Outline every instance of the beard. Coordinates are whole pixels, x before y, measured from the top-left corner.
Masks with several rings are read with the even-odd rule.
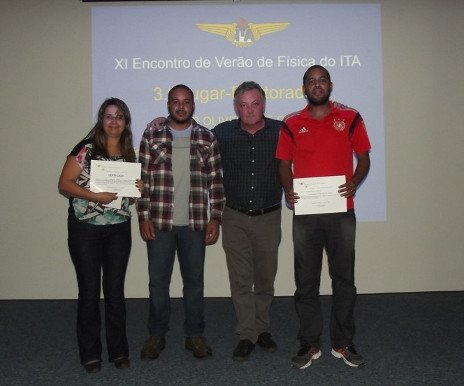
[[[192,116],[180,119],[172,115],[170,117],[170,120],[178,124],[183,124],[191,121],[191,117]]]
[[[190,114],[184,117],[180,117],[178,116],[174,113],[170,113],[170,117],[169,115],[170,120],[178,124],[183,124],[191,121],[193,114]]]
[[[331,93],[332,90],[330,88],[329,91],[327,95],[323,95],[318,97],[314,97],[309,94],[307,96],[308,101],[310,105],[319,106],[324,105],[329,102]]]

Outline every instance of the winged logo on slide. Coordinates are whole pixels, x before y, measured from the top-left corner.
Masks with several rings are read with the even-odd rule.
[[[211,33],[223,36],[224,37],[233,44],[240,47],[248,47],[258,40],[264,35],[283,30],[290,24],[284,22],[268,23],[254,23],[248,22],[244,19],[240,18],[238,23],[222,24],[221,23],[215,24],[207,24],[197,23],[196,25],[200,30]]]

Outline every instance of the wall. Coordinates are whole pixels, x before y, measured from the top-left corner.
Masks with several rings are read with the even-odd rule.
[[[462,23],[464,4],[459,0],[438,1],[428,0],[381,0],[383,26],[387,203],[387,221],[379,223],[359,223],[356,272],[358,291],[364,293],[464,290],[464,237],[462,224],[464,180],[462,176],[464,133],[460,111],[464,95],[464,78],[462,74],[464,30]],[[1,167],[0,270],[0,299],[60,299],[75,298],[77,293],[75,274],[67,251],[66,232],[67,201],[57,190],[57,181],[67,153],[92,125],[91,88],[91,56],[90,4],[77,0],[0,0],[0,94]],[[133,220],[133,248],[127,276],[126,297],[147,297],[147,252]],[[219,243],[207,249],[205,294],[214,297],[230,296],[224,254]],[[283,241],[281,245],[276,290],[276,295],[287,296],[294,292],[290,212],[285,210],[283,218]],[[176,266],[172,284],[172,296],[181,296],[181,280]],[[320,293],[330,293],[330,280],[325,272]],[[155,2],[137,2],[145,6]],[[110,5],[125,5],[124,1]]]

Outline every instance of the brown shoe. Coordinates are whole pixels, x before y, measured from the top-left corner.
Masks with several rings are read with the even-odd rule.
[[[114,360],[115,367],[121,370],[124,370],[129,368],[130,366],[130,362],[128,358],[126,357],[121,357]]]
[[[141,351],[141,360],[153,360],[159,357],[161,351],[165,348],[166,342],[164,337],[154,336],[150,336],[145,342],[143,347]]]
[[[83,365],[86,372],[89,373],[96,373],[100,371],[101,369],[101,361],[99,360],[94,360],[88,362]]]
[[[197,358],[202,358],[213,355],[212,354],[212,350],[210,346],[208,344],[205,337],[201,336],[192,336],[186,338],[185,345],[186,349],[192,351],[194,356]]]

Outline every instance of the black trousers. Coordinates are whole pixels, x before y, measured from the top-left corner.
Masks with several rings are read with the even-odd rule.
[[[320,280],[323,254],[324,248],[327,254],[329,271],[332,281],[332,287],[333,293],[330,326],[330,334],[332,347],[343,347],[352,344],[355,331],[354,314],[356,295],[356,288],[354,282],[355,248],[356,219],[353,211],[342,213],[302,215],[293,216],[294,263],[296,287],[295,298],[295,305],[300,322],[299,339],[302,345],[310,345],[318,349],[322,346],[320,340],[323,326],[322,313],[319,296]]]
[[[122,223],[110,225],[94,225],[86,223],[77,219],[71,214],[68,219],[68,245],[71,257],[76,271],[78,287],[77,336],[80,355],[80,360],[82,364],[95,360],[101,360],[102,350],[101,337],[100,294],[103,281],[103,288],[105,311],[105,320],[106,338],[109,360],[113,361],[122,356],[128,357],[129,353],[126,332],[126,312],[124,292],[125,277],[131,246],[131,225],[130,220]]]

